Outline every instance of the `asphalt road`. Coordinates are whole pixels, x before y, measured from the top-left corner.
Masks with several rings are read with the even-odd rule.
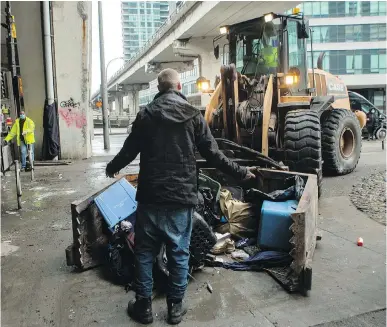
[[[307,327],[312,326],[335,327],[385,327],[386,289],[386,227],[372,220],[353,206],[349,196],[353,185],[374,171],[386,171],[386,155],[379,142],[364,142],[361,159],[355,171],[349,175],[324,179],[323,194],[319,202],[319,212],[318,227],[323,231],[323,238],[317,246],[313,260],[313,285],[309,297],[286,293],[268,274],[255,272],[235,272],[228,270],[207,268],[202,272],[195,274],[195,281],[190,282],[186,297],[189,307],[189,311],[180,326],[247,327],[251,326],[270,327]],[[112,140],[112,149],[110,153],[101,152],[102,137],[95,137],[94,148],[98,157],[74,163],[68,166],[46,167],[37,167],[35,181],[31,182],[27,173],[22,175],[23,199],[23,210],[16,212],[15,182],[11,173],[1,179],[2,217],[1,262],[2,268],[1,299],[2,327],[81,326],[139,326],[130,321],[125,312],[127,301],[133,297],[133,292],[127,294],[122,287],[114,285],[102,278],[98,268],[79,273],[66,266],[64,250],[73,240],[70,202],[97,191],[111,182],[103,175],[106,163],[121,148],[126,135],[113,135]],[[165,300],[161,298],[154,302],[155,321],[153,326],[165,326]],[[364,247],[356,246],[357,237],[364,237]],[[214,290],[211,295],[204,286],[209,280]],[[134,172],[137,168],[136,163],[127,169]]]

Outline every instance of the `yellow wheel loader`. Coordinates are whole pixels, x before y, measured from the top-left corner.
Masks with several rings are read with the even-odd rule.
[[[258,151],[278,161],[282,161],[291,170],[300,172],[317,174],[320,189],[323,172],[339,175],[349,173],[354,170],[360,157],[362,137],[360,133],[366,121],[365,115],[361,111],[351,112],[347,87],[340,79],[322,70],[323,55],[318,58],[316,69],[312,60],[312,67],[308,68],[307,57],[307,47],[313,48],[311,31],[302,13],[295,9],[291,15],[269,13],[261,17],[233,25],[220,27],[221,35],[214,39],[214,55],[218,58],[222,37],[226,38],[223,48],[223,61],[228,63],[221,67],[221,77],[214,90],[209,90],[208,81],[202,76],[197,80],[198,88],[204,92],[212,92],[210,101],[206,108],[205,117],[215,137],[224,138]]]

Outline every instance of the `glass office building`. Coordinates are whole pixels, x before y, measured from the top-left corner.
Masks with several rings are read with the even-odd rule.
[[[381,109],[385,108],[386,82],[386,1],[310,1],[302,3],[299,7],[308,19],[313,32],[313,60],[316,67],[317,59],[321,52],[325,52],[323,63],[323,69],[341,78],[347,85],[349,89],[361,94]],[[311,48],[309,44],[308,63],[311,68],[312,60]]]
[[[163,23],[169,16],[169,1],[121,1],[121,9],[123,49],[124,56],[127,60],[132,57],[144,46],[147,41]]]

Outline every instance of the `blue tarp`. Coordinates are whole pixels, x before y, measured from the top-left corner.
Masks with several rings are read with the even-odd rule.
[[[264,268],[281,267],[290,265],[292,261],[292,257],[288,253],[275,251],[261,251],[241,262],[224,263],[223,266],[224,268],[233,270],[238,271],[260,271],[264,269]]]

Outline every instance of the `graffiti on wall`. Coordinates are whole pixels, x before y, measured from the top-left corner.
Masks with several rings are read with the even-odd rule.
[[[60,104],[59,113],[61,117],[65,122],[68,128],[69,127],[74,126],[79,129],[80,129],[86,126],[87,122],[86,116],[85,113],[79,110],[80,102],[75,102],[71,97],[69,100],[60,102]]]
[[[80,106],[80,102],[75,102],[74,99],[70,97],[70,99],[66,101],[62,101],[60,104],[60,107],[65,108],[63,107],[76,108]]]

